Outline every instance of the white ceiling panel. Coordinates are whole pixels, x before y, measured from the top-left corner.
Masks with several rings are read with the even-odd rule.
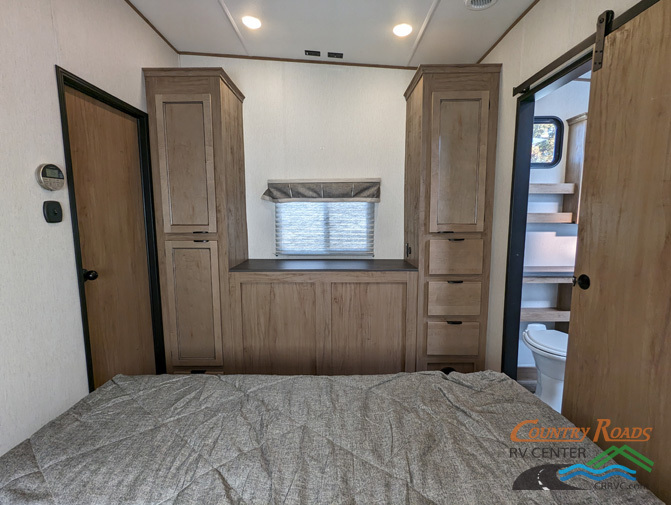
[[[433,63],[475,63],[534,0],[500,0],[490,8],[482,11],[472,11],[466,8],[463,0],[130,0],[157,29],[180,51],[298,59],[408,66]],[[404,39],[392,35],[392,28],[398,23],[407,23],[413,26],[413,32]],[[258,17],[263,24],[259,30],[249,30],[240,20],[247,15]],[[342,60],[327,58],[327,52],[339,52],[345,54]],[[319,58],[305,56],[304,50],[322,51]],[[423,34],[421,28],[426,22]]]
[[[154,26],[179,51],[245,54],[244,49],[226,16],[218,0],[132,0],[131,2]]]
[[[490,8],[480,11],[473,11],[466,8],[463,0],[442,0],[432,18],[413,58],[410,62],[404,64],[417,65],[421,64],[474,63],[482,56],[531,4],[532,0],[500,0]]]
[[[415,0],[411,2],[404,0],[284,0],[280,1],[258,0],[224,0],[238,25],[250,55],[292,58],[306,58],[304,50],[319,50],[322,54],[321,60],[329,60],[327,52],[342,52],[346,62],[404,65],[410,54],[418,32],[432,4],[432,0]],[[246,14],[261,18],[263,25],[259,30],[250,30],[238,21]],[[391,30],[398,23],[408,23],[414,27],[413,33],[404,38],[396,37]]]

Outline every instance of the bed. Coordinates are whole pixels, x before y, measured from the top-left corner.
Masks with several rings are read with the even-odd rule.
[[[643,487],[622,485],[617,489],[595,489],[595,483],[583,477],[572,478],[570,484],[581,489],[546,490],[548,479],[519,477],[540,466],[574,464],[576,459],[514,457],[510,450],[527,444],[511,443],[510,432],[520,421],[539,419],[538,426],[572,426],[568,421],[505,375],[489,371],[471,374],[428,372],[370,376],[319,376],[207,375],[117,376],[0,458],[0,502],[4,505],[27,504],[172,504],[381,504],[572,503],[649,504],[662,503]],[[581,447],[589,459],[602,451],[588,440],[578,443],[549,445]]]

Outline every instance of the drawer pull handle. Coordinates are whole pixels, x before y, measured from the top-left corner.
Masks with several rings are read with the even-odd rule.
[[[450,284],[461,284],[465,281],[458,280],[460,281],[447,281],[449,285]]]
[[[201,243],[207,243],[210,241],[208,240],[195,240],[192,242]]]
[[[210,232],[206,231],[194,231],[191,233],[196,234],[206,234]]]
[[[447,321],[445,322],[449,325],[460,325],[464,323],[461,321]]]
[[[446,240],[453,242],[460,242],[466,240],[463,238],[451,238]]]

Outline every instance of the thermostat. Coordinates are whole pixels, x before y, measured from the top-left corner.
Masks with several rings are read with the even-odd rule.
[[[38,183],[45,189],[52,191],[61,190],[64,186],[64,175],[61,169],[57,166],[53,164],[42,164],[37,168],[36,175]]]

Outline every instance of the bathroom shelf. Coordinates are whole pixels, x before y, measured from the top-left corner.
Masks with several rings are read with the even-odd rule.
[[[529,184],[529,194],[575,194],[576,184],[574,183],[540,183],[536,184]]]
[[[523,322],[569,322],[570,318],[570,310],[560,310],[556,308],[521,308],[520,319]]]
[[[538,267],[525,267],[524,272],[523,283],[528,284],[571,284],[574,270],[574,266],[557,266],[551,267],[542,266]]]
[[[527,214],[527,223],[543,223],[564,224],[573,223],[573,214],[569,212],[562,212],[560,213],[531,213]]]

